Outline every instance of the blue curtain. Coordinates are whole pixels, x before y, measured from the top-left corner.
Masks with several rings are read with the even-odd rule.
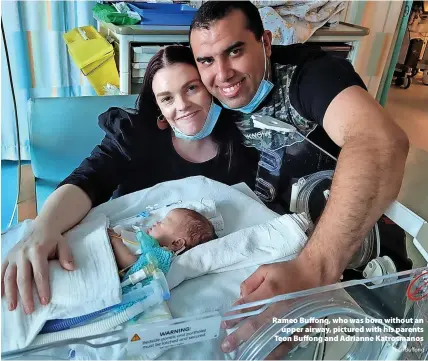
[[[92,25],[96,28],[96,22],[92,16],[92,8],[97,1],[57,1],[45,0],[43,1],[2,1],[2,19],[10,62],[13,82],[17,105],[22,160],[30,160],[27,115],[27,102],[29,98],[48,97],[86,96],[95,94],[89,83],[69,57],[62,35],[77,26]],[[17,153],[16,129],[11,87],[7,67],[5,47],[1,40],[1,72],[2,76],[1,113],[1,159],[17,160]]]

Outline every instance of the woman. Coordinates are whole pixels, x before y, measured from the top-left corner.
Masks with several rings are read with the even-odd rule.
[[[6,293],[10,311],[17,307],[17,287],[22,298],[26,314],[34,310],[31,284],[34,277],[41,304],[48,304],[50,296],[48,277],[48,259],[57,258],[65,269],[74,270],[73,258],[62,234],[75,225],[94,207],[109,200],[112,196],[119,196],[152,186],[160,182],[198,175],[202,175],[227,184],[235,184],[243,181],[252,186],[255,179],[257,155],[253,149],[245,148],[241,143],[241,135],[234,122],[235,113],[219,108],[202,83],[190,49],[183,46],[169,46],[159,51],[148,64],[141,92],[137,102],[137,113],[133,114],[118,108],[111,108],[99,117],[99,124],[106,134],[103,140],[71,175],[63,181],[47,200],[34,223],[34,232],[12,249],[2,266],[2,293]]]

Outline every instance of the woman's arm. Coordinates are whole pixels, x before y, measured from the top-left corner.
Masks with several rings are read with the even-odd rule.
[[[93,207],[101,203],[108,201],[114,191],[122,181],[130,165],[130,155],[123,151],[124,147],[115,137],[115,132],[106,135],[101,144],[94,149],[89,157],[63,181],[47,200],[33,225],[32,233],[18,242],[8,255],[2,266],[2,296],[6,294],[10,311],[17,307],[18,300],[17,293],[21,296],[25,312],[29,314],[34,310],[32,283],[34,278],[41,305],[49,303],[50,296],[48,259],[58,259],[63,268],[70,271],[74,270],[73,257],[66,241],[62,234],[77,224],[89,211]]]
[[[5,261],[2,265],[2,296],[6,294],[9,310],[14,310],[17,306],[17,292],[21,295],[25,312],[29,315],[34,309],[34,304],[32,290],[32,281],[34,277],[41,304],[47,304],[50,298],[49,277],[48,259],[58,258],[63,268],[70,271],[74,270],[73,256],[67,243],[62,234],[75,225],[89,212],[92,204],[87,194],[77,186],[67,184],[57,189],[49,196],[40,213],[34,222],[32,232],[18,243],[9,253]]]
[[[34,222],[45,225],[61,234],[65,232],[80,222],[92,207],[92,203],[88,195],[79,187],[71,184],[65,184],[54,191],[47,199],[40,213]]]

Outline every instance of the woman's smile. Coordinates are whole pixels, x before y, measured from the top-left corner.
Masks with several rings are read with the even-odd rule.
[[[182,116],[176,119],[176,123],[178,121],[184,121],[193,120],[194,116],[198,114],[200,111],[201,110],[197,110]]]

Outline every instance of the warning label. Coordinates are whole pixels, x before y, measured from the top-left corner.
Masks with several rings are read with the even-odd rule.
[[[192,343],[208,340],[218,337],[220,326],[221,316],[214,316],[205,319],[193,320],[186,322],[174,322],[167,324],[163,324],[156,327],[156,323],[151,324],[149,329],[142,330],[137,333],[134,332],[129,334],[128,355],[143,351],[148,351],[154,349],[158,349],[169,348]]]
[[[139,334],[133,334],[135,335],[131,338],[131,342],[133,342],[141,340],[141,338],[137,335]]]

